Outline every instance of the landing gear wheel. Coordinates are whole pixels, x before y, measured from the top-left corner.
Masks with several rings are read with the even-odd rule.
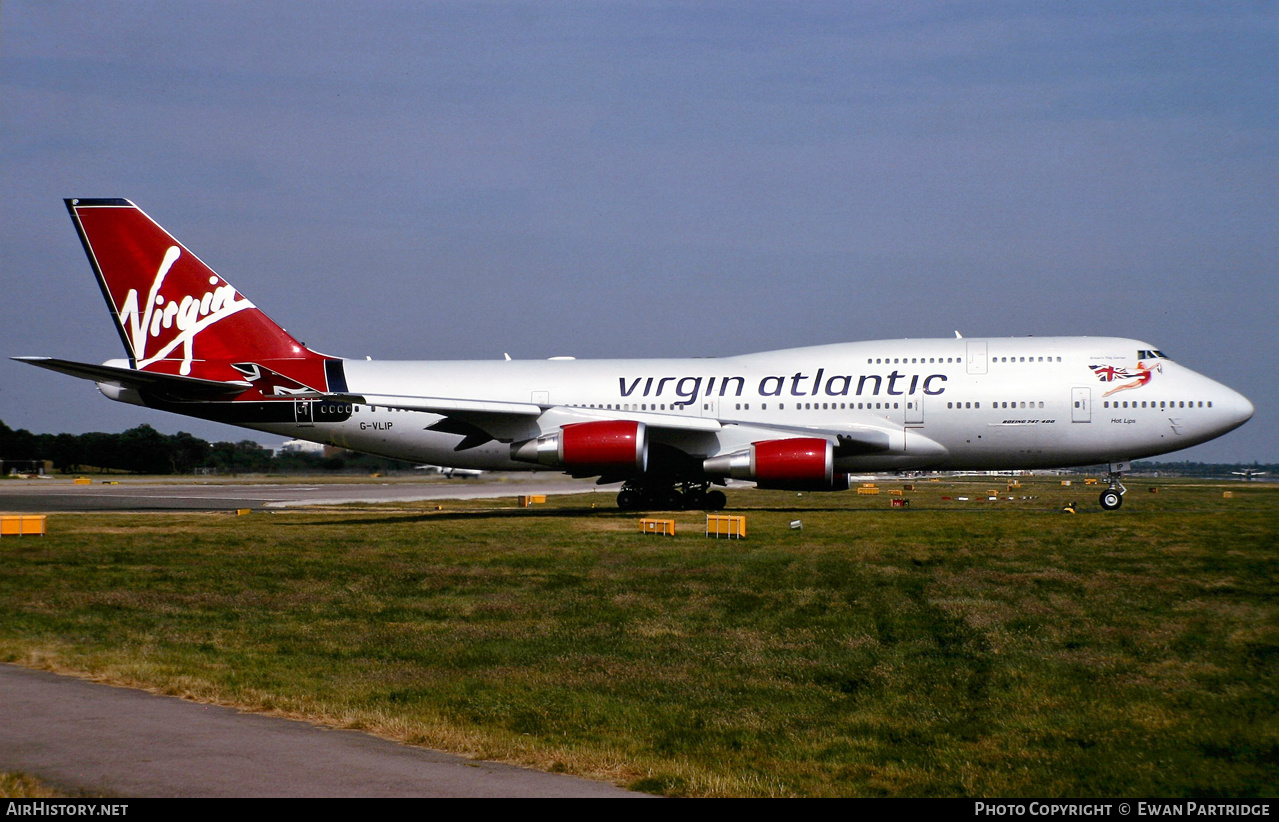
[[[666,505],[666,495],[662,489],[652,486],[647,486],[638,489],[641,497],[640,507],[645,510],[664,510]]]
[[[1120,508],[1123,498],[1122,494],[1117,489],[1108,489],[1100,494],[1100,504],[1103,509],[1108,511]]]
[[[625,511],[632,511],[639,510],[642,506],[642,497],[637,491],[628,488],[624,488],[618,493],[617,500],[618,509]]]
[[[707,506],[707,493],[700,489],[694,488],[684,492],[684,505],[686,510],[704,510]]]
[[[626,483],[617,495],[617,507],[623,511],[641,511],[722,510],[726,504],[726,497],[721,491],[708,491],[705,483],[684,482],[677,485],[669,485],[659,481],[643,481],[633,480]]]

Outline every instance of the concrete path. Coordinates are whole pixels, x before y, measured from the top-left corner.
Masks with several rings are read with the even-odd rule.
[[[642,797],[610,785],[459,757],[390,742],[360,732],[324,729],[301,722],[252,714],[0,664],[0,770],[25,772],[60,787],[128,797]]]

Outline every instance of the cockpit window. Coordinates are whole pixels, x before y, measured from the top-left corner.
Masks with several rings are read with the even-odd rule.
[[[1160,359],[1169,359],[1161,350],[1147,349],[1142,349],[1137,352],[1138,359],[1142,360],[1159,358]]]

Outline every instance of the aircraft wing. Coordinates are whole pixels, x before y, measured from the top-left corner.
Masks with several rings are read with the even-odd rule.
[[[651,428],[690,431],[719,431],[723,425],[716,419],[669,414],[585,408],[568,406],[544,406],[532,403],[518,403],[448,398],[436,398],[362,394],[362,401],[369,405],[432,413],[447,417],[467,420],[481,427],[484,421],[494,423],[541,420],[559,425],[600,420],[631,420],[643,422]]]
[[[459,450],[493,439],[505,442],[536,436],[528,426],[539,422],[543,428],[586,422],[625,420],[640,422],[660,437],[662,432],[708,434],[738,427],[746,440],[788,437],[823,437],[832,441],[837,456],[851,456],[904,450],[905,434],[901,427],[870,421],[866,423],[847,422],[817,427],[760,424],[755,422],[739,424],[730,421],[687,415],[564,406],[543,406],[532,403],[512,403],[475,400],[364,394],[362,399],[365,404],[438,414],[447,419],[430,426],[431,430],[465,435],[467,439]]]
[[[429,426],[429,430],[461,435],[465,438],[454,450],[465,450],[492,440],[511,442],[538,436],[544,428],[559,427],[576,423],[612,420],[634,420],[656,430],[692,432],[714,432],[720,430],[722,424],[718,420],[672,414],[649,413],[575,407],[453,398],[441,398],[364,394],[355,400],[369,405],[436,414],[446,418]]]
[[[896,426],[879,419],[865,422],[845,422],[814,426],[781,426],[753,423],[749,426],[775,438],[788,437],[822,437],[831,441],[835,447],[835,455],[838,457],[880,453],[903,450],[905,446],[905,430],[900,426]],[[914,439],[917,448],[926,441],[917,435]]]

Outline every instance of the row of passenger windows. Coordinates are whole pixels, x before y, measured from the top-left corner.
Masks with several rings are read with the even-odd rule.
[[[867,402],[863,403],[842,402],[838,403],[829,402],[821,403],[793,403],[794,410],[887,410],[899,408],[899,403],[878,402],[874,403]],[[737,403],[734,410],[750,410],[751,403]],[[777,403],[777,410],[785,410],[786,403]],[[760,403],[760,410],[768,410],[768,403]],[[709,404],[704,404],[704,410],[710,410]]]
[[[814,403],[793,403],[793,410],[883,410],[900,409],[899,402],[860,402],[856,403],[846,402],[836,403],[832,402]],[[584,407],[608,410],[637,411],[652,411],[667,410],[667,404],[651,403],[635,403],[631,404],[590,404],[576,407]],[[751,403],[735,403],[735,411],[751,410]],[[670,404],[670,410],[686,410],[686,406]],[[776,403],[776,410],[786,410],[786,403]],[[768,410],[769,404],[765,402],[759,404],[759,410]],[[703,410],[710,411],[712,406],[708,403],[703,403]]]
[[[868,358],[867,364],[945,364],[950,363],[957,364],[965,362],[962,357],[914,357],[910,358],[903,357],[899,358]],[[1049,356],[1011,357],[992,357],[991,362],[1007,363],[1012,362],[1032,363],[1037,362],[1062,362],[1062,358]]]
[[[1156,408],[1160,409],[1171,408],[1194,408],[1213,407],[1212,401],[1197,401],[1182,401],[1141,401],[1139,405],[1137,401],[1104,401],[1103,408]]]
[[[822,403],[793,403],[793,410],[900,410],[900,402],[839,402],[824,402]],[[657,404],[638,403],[634,404],[601,405],[593,404],[584,407],[612,410],[635,411],[651,411],[666,410],[666,404]],[[989,408],[1022,409],[1045,408],[1045,402],[1023,401],[998,401],[988,404]],[[947,409],[978,409],[982,407],[980,402],[947,402]],[[735,411],[749,411],[752,403],[735,403]],[[776,410],[786,410],[786,403],[777,403]],[[759,410],[768,410],[769,406],[767,402],[759,404]],[[711,404],[704,402],[702,411],[711,411]],[[683,406],[672,405],[671,410],[683,410]]]
[[[899,408],[899,403],[893,402],[824,403],[794,403],[794,410],[890,410]],[[1213,407],[1212,401],[1151,401],[1103,401],[1103,408],[1176,408]],[[635,403],[631,404],[588,404],[582,407],[610,410],[639,411],[668,411],[666,403]],[[1045,408],[1044,401],[997,401],[990,404],[991,408],[1024,409]],[[947,409],[981,409],[981,402],[947,402]],[[735,410],[750,410],[751,403],[735,403]],[[686,406],[672,403],[669,410],[685,410]],[[768,403],[760,403],[760,410],[768,410]],[[777,403],[778,410],[785,410],[786,403]],[[703,403],[703,410],[711,410],[710,403]],[[352,406],[351,411],[360,412],[359,406]],[[391,407],[388,411],[409,410]],[[369,410],[378,410],[376,405]]]
[[[899,409],[899,402],[872,402],[844,403],[818,403],[793,403],[794,410],[890,410]],[[1103,408],[1148,408],[1157,409],[1175,408],[1214,407],[1211,401],[1189,401],[1103,401]],[[588,404],[583,407],[611,410],[638,411],[667,411],[667,403],[636,403],[631,404]],[[1046,404],[1042,401],[995,401],[988,406],[995,409],[1044,409]],[[981,402],[947,402],[947,409],[981,409]],[[735,403],[735,411],[750,410],[751,403]],[[686,406],[671,403],[670,410],[685,410]],[[777,410],[785,410],[786,403],[777,403]],[[768,403],[760,403],[760,410],[768,410]],[[703,410],[711,410],[710,403],[703,403]],[[388,407],[389,411],[408,410]],[[359,412],[359,406],[353,406],[352,411]],[[371,410],[377,410],[375,405]]]
[[[989,407],[996,409],[1033,409],[1037,408],[1042,409],[1046,407],[1044,401],[1024,401],[1020,402],[1016,401],[996,401],[989,404]],[[982,407],[980,402],[947,402],[947,408],[964,409],[979,409]]]

